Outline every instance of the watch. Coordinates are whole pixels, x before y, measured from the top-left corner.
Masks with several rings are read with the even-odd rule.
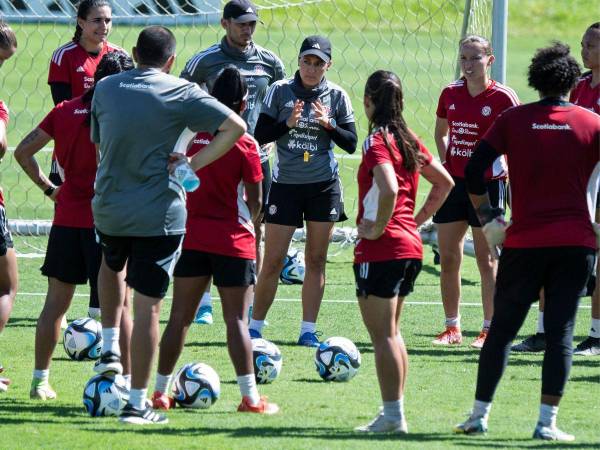
[[[337,124],[336,120],[334,118],[330,118],[328,122],[328,124],[331,129],[335,129],[337,125]]]
[[[44,189],[44,195],[48,196],[49,197],[53,194],[56,189],[57,188],[53,186],[49,186],[45,191]]]

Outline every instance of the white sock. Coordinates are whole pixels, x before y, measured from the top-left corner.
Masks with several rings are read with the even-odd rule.
[[[403,399],[392,401],[383,401],[383,412],[385,417],[393,421],[399,421],[403,414]]]
[[[541,403],[540,406],[540,413],[539,417],[538,422],[544,426],[549,427],[554,427],[556,424],[556,419],[559,407],[557,406],[553,406]]]
[[[34,369],[33,374],[33,378],[34,378],[43,382],[48,382],[49,376],[49,369],[44,370],[40,370]]]
[[[474,401],[473,410],[471,416],[473,418],[483,418],[487,420],[491,409],[492,403],[476,400]]]
[[[301,326],[300,335],[302,335],[305,333],[315,333],[316,329],[316,323],[312,322],[309,322],[301,321]]]
[[[121,328],[117,327],[112,328],[102,328],[102,336],[103,340],[101,353],[103,354],[109,352],[119,355],[121,354],[120,349],[119,343],[120,329]]]
[[[91,318],[95,319],[99,319],[101,314],[101,312],[100,308],[96,308],[90,307],[88,309],[88,316]]]
[[[265,321],[263,320],[256,320],[252,318],[251,317],[248,328],[253,329],[259,332],[260,333],[262,333],[262,329],[263,329],[265,325]]]
[[[173,376],[172,374],[164,375],[157,373],[156,378],[155,386],[155,390],[161,392],[162,394],[166,394],[167,393],[171,383]]]
[[[256,382],[254,374],[248,374],[246,375],[238,376],[237,381],[242,397],[248,397],[250,400],[252,405],[257,405],[260,401],[260,397],[257,389]]]
[[[128,391],[129,390],[131,389],[131,374],[126,374],[128,375],[123,375],[123,379],[125,380],[126,387]]]
[[[484,320],[483,322],[482,329],[489,330],[491,324],[491,320]]]
[[[544,324],[544,313],[543,311],[539,311],[538,315],[537,326],[537,331],[535,331],[539,334],[543,334],[545,333]]]
[[[455,317],[446,317],[445,322],[445,326],[448,327],[455,327],[460,328],[460,315],[459,315]]]
[[[596,338],[600,338],[600,319],[596,319],[592,318],[591,321],[591,326],[589,334],[590,337]]]
[[[145,409],[146,405],[147,389],[131,389],[130,392],[129,403],[135,408],[139,410]]]
[[[203,293],[200,303],[199,307],[208,306],[212,306],[212,299],[210,291],[208,291]]]

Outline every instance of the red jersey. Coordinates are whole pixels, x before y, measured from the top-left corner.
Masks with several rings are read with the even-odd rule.
[[[359,208],[357,219],[357,225],[364,218],[370,220],[375,220],[377,213],[379,190],[374,179],[373,170],[377,165],[391,164],[394,168],[399,189],[393,213],[381,236],[375,240],[360,239],[355,248],[354,263],[383,261],[414,258],[422,260],[423,250],[422,242],[414,218],[415,202],[418,186],[419,172],[409,173],[402,165],[403,159],[392,135],[388,134],[388,138],[398,159],[394,160],[385,144],[381,129],[367,137],[363,145],[363,156],[358,170]],[[424,156],[426,166],[432,162],[432,156],[425,146],[417,139],[420,151]]]
[[[571,91],[570,98],[570,102],[590,110],[600,115],[600,82],[594,87],[591,86],[592,80],[592,74],[590,73],[580,78],[574,89]]]
[[[469,94],[466,80],[462,78],[446,86],[440,96],[436,113],[437,117],[447,119],[449,127],[448,142],[448,147],[446,152],[444,166],[453,177],[464,178],[465,168],[478,142],[500,113],[509,108],[519,104],[518,98],[513,90],[493,80],[485,91],[474,97]],[[499,157],[485,174],[486,179],[503,179],[507,177],[505,158]]]
[[[43,120],[38,127],[52,137],[54,141],[54,154],[63,183],[60,188],[55,209],[53,224],[67,227],[90,228],[94,226],[91,203],[94,193],[94,184],[97,165],[95,147],[90,138],[90,127],[86,122],[90,113],[89,105],[83,104],[81,96],[71,100],[59,103]]]
[[[542,101],[514,108],[501,115],[483,138],[498,152],[506,155],[509,168],[512,197],[512,223],[508,228],[504,246],[511,248],[578,246],[596,248],[596,238],[591,221],[593,212],[591,201],[595,198],[598,180],[597,166],[600,159],[600,116],[574,105]]]
[[[97,67],[104,54],[115,51],[123,51],[122,49],[110,43],[106,42],[98,55],[93,55],[86,51],[79,43],[70,42],[55,50],[51,59],[48,78],[48,83],[65,83],[70,85],[72,98],[80,96],[94,84],[94,75]]]
[[[256,256],[254,228],[250,212],[244,200],[245,196],[244,183],[259,183],[263,178],[258,150],[259,146],[253,137],[246,133],[236,143],[233,148],[222,157],[196,172],[201,182],[197,190],[188,194],[186,232],[183,244],[184,249],[254,260]],[[202,150],[214,137],[207,133],[198,133],[187,154],[191,156]]]
[[[8,109],[6,105],[3,101],[0,100],[0,121],[3,121],[5,128],[8,124],[9,118],[9,113]],[[4,201],[3,192],[1,188],[0,189],[0,206],[4,207]]]

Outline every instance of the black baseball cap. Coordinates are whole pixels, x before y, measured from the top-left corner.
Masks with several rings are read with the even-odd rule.
[[[253,22],[258,21],[258,15],[256,6],[247,0],[232,0],[225,4],[223,11],[223,19],[230,19],[234,22],[238,23]]]
[[[305,38],[301,46],[300,51],[299,57],[307,55],[313,55],[317,56],[327,63],[330,62],[332,53],[330,40],[323,36],[313,35]]]

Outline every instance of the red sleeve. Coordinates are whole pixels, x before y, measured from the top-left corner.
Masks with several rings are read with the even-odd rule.
[[[392,157],[380,133],[371,136],[371,143],[363,156],[363,161],[371,173],[375,166],[385,164],[394,164]]]
[[[0,120],[4,122],[5,125],[7,125],[9,121],[9,112],[8,108],[4,102],[0,100]]]
[[[57,49],[51,58],[48,79],[48,84],[53,83],[66,83],[70,84],[71,82],[70,63],[69,65],[68,53],[60,55]],[[60,64],[57,63],[60,61]]]
[[[445,119],[446,117],[447,119],[446,101],[445,100],[447,89],[444,89],[441,94],[439,99],[437,108],[436,113],[437,117]]]
[[[502,112],[495,120],[491,126],[481,139],[484,140],[499,154],[507,154],[509,149],[507,147],[506,137],[509,135],[506,132],[507,123],[508,119],[508,115]]]
[[[243,155],[242,176],[243,181],[247,183],[259,183],[264,177],[262,172],[262,168],[258,151],[258,144],[254,139],[248,140],[248,145],[244,145],[242,148]]]
[[[55,120],[57,113],[58,108],[63,104],[61,103],[51,110],[37,127],[41,129],[54,139],[55,137]]]

